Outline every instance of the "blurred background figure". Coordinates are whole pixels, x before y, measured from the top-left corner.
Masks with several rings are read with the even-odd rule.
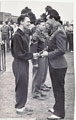
[[[12,40],[12,36],[14,32],[14,30],[12,26],[10,21],[8,22],[9,32],[9,39]]]
[[[42,21],[43,19],[46,23],[47,19],[46,16],[47,18],[46,13],[42,13],[40,16]]]
[[[9,38],[9,31],[8,22],[7,21],[5,22],[4,20],[3,25],[1,28],[1,36],[2,40],[5,44],[7,51],[8,53],[10,49]]]
[[[71,24],[68,22],[66,22],[65,29],[67,37],[66,47],[67,51],[73,52],[73,24]]]
[[[14,30],[12,26],[10,21],[8,22],[9,32],[9,42],[8,40],[9,44],[9,51],[11,47],[11,41],[13,36]]]

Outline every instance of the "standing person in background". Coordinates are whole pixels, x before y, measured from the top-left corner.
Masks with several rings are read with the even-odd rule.
[[[7,24],[8,22],[7,21],[5,22],[4,20],[3,25],[1,28],[1,37],[3,42],[4,42],[7,49],[7,51],[8,53],[10,49],[9,40],[9,28]]]
[[[73,29],[73,24],[71,24],[71,52],[75,51],[74,50],[73,45],[73,31],[74,27]]]
[[[14,31],[12,25],[11,27],[11,22],[9,20],[8,24],[9,30],[9,47],[10,47],[10,42],[12,39],[12,38]],[[9,48],[9,49],[10,49],[10,48]]]
[[[45,58],[45,62],[43,62],[43,63],[45,67],[44,73],[44,77],[42,81],[41,90],[45,91],[49,91],[51,87],[46,85],[45,82],[46,82],[46,78],[48,69],[48,60],[45,56],[44,60]],[[42,21],[47,22],[47,17],[46,13],[44,13],[40,16]],[[47,28],[43,28],[46,29],[46,31],[44,30],[48,36],[48,40],[49,38],[50,25],[49,27],[48,25],[48,30]],[[46,27],[45,23],[44,26]]]
[[[33,98],[38,99],[44,99],[43,97],[45,96],[42,92],[41,90],[43,90],[45,89],[41,87],[43,86],[43,85],[45,81],[47,73],[48,64],[48,60],[46,57],[46,59],[41,57],[35,60],[32,60],[33,66],[33,75],[32,90],[32,94]],[[31,51],[40,53],[42,51],[46,49],[47,49],[47,43],[48,35],[45,28],[45,21],[43,21],[39,19],[38,18],[36,28],[34,34],[33,32],[32,38]],[[49,91],[49,88],[46,88],[45,90],[48,91]]]
[[[61,22],[59,14],[56,10],[52,9],[50,12],[50,24],[52,27],[51,34],[48,45],[48,51],[44,51],[42,54],[42,57],[48,57],[49,69],[51,79],[52,83],[53,90],[55,101],[55,105],[54,103],[53,109],[49,109],[50,112],[52,112],[52,115],[47,118],[49,120],[53,120],[57,119],[55,120],[63,119],[65,116],[65,88],[64,90],[65,79],[64,81],[67,69],[67,63],[65,59],[64,55],[66,51],[66,34],[61,24]],[[48,25],[48,20],[47,23]]]
[[[21,113],[25,112],[26,108],[25,110],[25,106],[27,99],[28,88],[29,72],[29,61],[27,60],[37,57],[38,54],[35,53],[33,54],[29,52],[29,37],[28,33],[25,33],[25,29],[29,28],[30,24],[30,20],[28,16],[26,15],[20,15],[18,18],[18,23],[19,27],[15,33],[13,39],[12,38],[11,51],[14,58],[13,65],[13,71],[15,78],[15,86],[16,98],[16,102],[15,106],[16,110],[17,113]]]
[[[14,32],[12,25],[11,27],[11,22],[9,20],[8,24],[9,30],[9,39],[12,40],[12,36]]]
[[[69,25],[69,22],[67,22],[65,29],[67,37],[66,48],[68,52],[69,49],[70,52],[73,51],[73,27],[70,23]]]

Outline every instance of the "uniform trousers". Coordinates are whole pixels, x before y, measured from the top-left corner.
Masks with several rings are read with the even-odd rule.
[[[22,60],[14,59],[13,63],[12,67],[13,65],[13,71],[15,78],[15,86],[16,100],[15,108],[21,108],[25,106],[27,100],[28,88],[29,73],[29,65],[28,61]]]
[[[69,51],[73,51],[73,33],[71,33],[67,34],[67,36],[66,47],[68,50],[68,44],[69,46]]]
[[[48,63],[48,59],[44,57],[43,58],[39,58],[36,60],[34,60],[32,61],[33,65],[33,76],[32,89],[33,94],[34,93],[39,91],[41,87],[41,85],[45,82],[47,73]]]
[[[57,69],[51,67],[51,65],[49,65],[49,70],[52,84],[53,90],[55,101],[55,103],[53,107],[54,110],[54,114],[63,118],[64,118],[65,114],[65,91],[64,86],[65,82],[64,78],[65,80],[65,76],[67,68],[63,68]]]
[[[2,35],[2,39],[6,45],[7,49],[6,47],[7,51],[7,53],[10,49],[10,43],[9,36],[7,35]]]

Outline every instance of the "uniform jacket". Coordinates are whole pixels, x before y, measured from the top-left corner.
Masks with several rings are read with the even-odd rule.
[[[29,53],[29,35],[23,32],[19,29],[18,29],[14,35],[13,40],[12,38],[11,50],[13,57],[19,60],[28,60],[32,58],[33,56],[33,54],[31,53]]]
[[[64,30],[59,24],[56,28],[58,27],[59,30],[58,31],[54,36],[55,37],[51,37],[53,38],[49,41],[48,48],[48,52],[49,64],[50,64],[52,68],[58,69],[63,68],[67,68],[67,63],[65,58],[64,55],[66,51],[66,35]]]
[[[2,26],[1,28],[2,36],[5,35],[5,36],[9,36],[9,28],[6,24],[6,26]]]
[[[42,27],[38,25],[36,28],[36,29],[32,37],[33,41],[37,44],[35,46],[37,47],[34,49],[38,49],[35,51],[39,52],[45,49],[47,45],[47,39],[48,39],[47,35],[49,35],[45,32],[44,28],[40,28]]]

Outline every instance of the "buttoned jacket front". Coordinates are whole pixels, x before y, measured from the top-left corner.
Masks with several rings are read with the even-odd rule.
[[[48,53],[49,64],[50,64],[52,68],[58,69],[63,68],[67,68],[67,63],[64,55],[66,51],[66,35],[64,30],[59,24],[58,29],[59,29],[55,35],[53,36],[51,40],[49,40],[48,47],[48,51],[49,55]]]

